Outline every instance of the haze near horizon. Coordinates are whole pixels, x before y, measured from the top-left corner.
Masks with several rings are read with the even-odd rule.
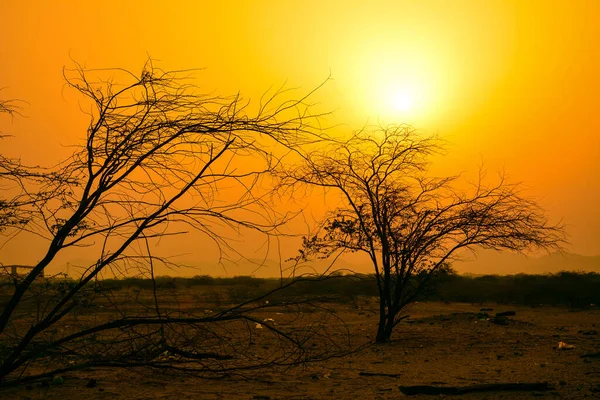
[[[490,175],[503,169],[512,181],[523,181],[529,196],[538,199],[552,222],[564,221],[570,236],[567,251],[587,256],[600,256],[600,120],[596,117],[600,84],[600,30],[595,17],[600,14],[600,3],[581,1],[550,5],[546,2],[456,2],[451,5],[433,5],[422,2],[327,3],[310,1],[203,4],[191,1],[173,1],[168,6],[134,2],[39,3],[32,5],[10,0],[0,5],[0,33],[4,39],[0,52],[0,99],[22,99],[22,117],[0,119],[0,132],[14,136],[2,141],[2,154],[21,158],[25,164],[53,165],[64,159],[85,136],[89,106],[65,87],[62,70],[73,66],[72,59],[90,68],[124,68],[137,73],[149,56],[164,70],[197,68],[194,82],[206,93],[229,95],[239,93],[255,104],[269,87],[298,87],[306,93],[330,78],[314,95],[317,110],[333,113],[322,122],[343,134],[370,124],[407,123],[448,141],[448,154],[433,161],[432,172],[441,175],[460,173],[472,174],[483,162]],[[156,250],[203,263],[216,262],[216,250],[198,234],[187,239],[164,239]],[[31,264],[38,261],[44,249],[38,239],[19,236],[0,249],[0,262],[7,264]],[[250,258],[274,257],[253,238],[235,238]],[[318,195],[306,215],[320,214],[328,200]],[[295,255],[300,240],[284,242],[283,258]],[[55,268],[74,258],[85,258],[85,252],[67,254]],[[295,230],[305,227],[301,220],[294,225]]]

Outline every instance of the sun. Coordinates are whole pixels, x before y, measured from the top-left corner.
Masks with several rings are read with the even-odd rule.
[[[381,41],[375,44],[371,41],[369,46],[364,45],[362,56],[354,66],[351,77],[352,81],[352,94],[359,109],[369,116],[385,123],[429,123],[439,115],[440,105],[445,86],[440,83],[443,70],[437,67],[439,63],[432,54],[427,51],[427,46],[409,46],[402,50],[394,43],[388,43]]]
[[[414,104],[414,96],[407,92],[400,91],[392,95],[391,103],[394,109],[400,111],[409,111],[413,108]]]
[[[373,99],[371,103],[373,108],[372,113],[386,119],[395,120],[407,119],[414,120],[417,116],[422,115],[426,104],[426,93],[425,86],[422,81],[416,74],[412,73],[400,74],[393,71],[386,74],[382,74],[373,79],[373,86],[369,97]]]

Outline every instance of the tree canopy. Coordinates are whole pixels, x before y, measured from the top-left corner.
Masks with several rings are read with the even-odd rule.
[[[282,173],[283,184],[303,184],[325,188],[342,194],[342,205],[329,211],[318,225],[317,234],[305,238],[298,258],[330,257],[346,252],[363,252],[369,256],[374,269],[380,296],[380,320],[377,341],[388,341],[393,328],[400,318],[399,312],[414,299],[430,278],[455,258],[460,250],[472,250],[476,247],[520,251],[528,249],[547,250],[559,248],[564,239],[563,226],[548,223],[543,210],[534,200],[524,196],[518,184],[512,184],[502,175],[493,185],[486,182],[485,175],[481,170],[477,181],[464,190],[458,184],[460,176],[432,177],[427,174],[428,158],[442,150],[441,142],[434,137],[424,136],[409,125],[394,125],[359,131],[346,140],[332,142],[306,154],[303,164]]]

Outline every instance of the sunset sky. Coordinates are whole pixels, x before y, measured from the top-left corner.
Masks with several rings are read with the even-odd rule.
[[[348,130],[375,123],[409,123],[449,141],[449,154],[434,168],[439,174],[473,170],[483,162],[489,171],[505,170],[513,181],[521,181],[548,211],[551,222],[564,221],[568,226],[571,252],[587,255],[600,255],[600,29],[600,1],[311,1],[76,1],[1,0],[0,15],[0,99],[23,99],[23,118],[0,118],[0,131],[16,136],[1,143],[3,154],[20,157],[29,164],[54,164],[71,152],[66,146],[83,139],[89,118],[81,112],[77,96],[65,87],[61,68],[73,66],[71,59],[92,68],[121,67],[138,72],[149,56],[163,69],[204,68],[197,73],[200,89],[225,95],[239,92],[247,98],[256,99],[271,86],[286,85],[308,91],[332,76],[315,97],[321,110],[336,110],[330,120]],[[19,262],[14,253],[5,260]]]

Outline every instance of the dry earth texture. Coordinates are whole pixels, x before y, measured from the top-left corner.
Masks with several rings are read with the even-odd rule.
[[[188,375],[139,369],[99,369],[76,372],[63,376],[65,382],[41,382],[2,389],[0,395],[2,400],[17,399],[274,399],[387,399],[411,398],[400,391],[399,386],[427,385],[443,387],[501,383],[547,382],[551,390],[497,391],[476,392],[453,395],[420,395],[413,398],[526,399],[535,397],[576,399],[581,398],[600,398],[600,334],[600,310],[596,308],[577,310],[553,306],[528,307],[492,304],[481,304],[425,302],[416,304],[407,312],[411,315],[397,326],[391,343],[380,345],[368,345],[356,353],[322,362],[289,368],[269,368],[218,379],[203,379]],[[335,318],[328,318],[329,324],[340,324],[343,320],[356,346],[367,343],[374,338],[376,325],[376,303],[366,298],[352,304],[328,304],[335,311]],[[275,308],[255,315],[262,319],[272,318],[275,323],[305,323],[302,315]],[[268,351],[269,343],[261,328],[253,326],[253,343],[257,352]],[[196,307],[219,308],[217,304],[199,303],[188,293],[179,293],[179,302],[188,301]],[[515,315],[494,320],[496,313],[515,311]],[[343,329],[332,329],[342,335]]]

